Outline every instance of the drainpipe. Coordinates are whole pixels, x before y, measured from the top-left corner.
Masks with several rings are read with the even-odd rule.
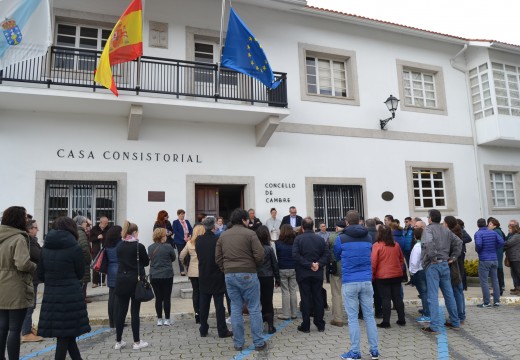
[[[468,43],[466,43],[462,49],[452,58],[450,59],[450,63],[453,68],[465,74],[466,87],[468,106],[469,115],[471,127],[473,142],[474,159],[475,165],[477,184],[478,188],[479,206],[480,217],[484,217],[483,211],[484,207],[483,201],[481,184],[483,184],[481,177],[481,173],[479,157],[475,122],[473,118],[471,98],[469,78],[466,68],[456,64],[456,60],[459,56],[463,55],[468,48]]]

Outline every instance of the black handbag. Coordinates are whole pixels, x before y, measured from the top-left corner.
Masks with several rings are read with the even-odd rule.
[[[186,269],[189,268],[190,263],[191,259],[191,254],[190,256],[189,250],[183,260],[183,265]]]
[[[154,293],[151,285],[148,280],[148,276],[144,275],[145,276],[139,276],[140,269],[139,262],[139,242],[137,242],[137,259],[138,279],[135,290],[134,296],[136,301],[143,302],[147,302],[154,299]]]
[[[330,261],[329,264],[328,268],[329,274],[334,275],[336,275],[338,272],[337,265],[337,261],[333,260],[334,261]]]
[[[140,302],[147,302],[153,299],[154,299],[154,293],[150,283],[148,281],[148,276],[142,276],[139,280],[136,285],[135,294],[135,299]]]

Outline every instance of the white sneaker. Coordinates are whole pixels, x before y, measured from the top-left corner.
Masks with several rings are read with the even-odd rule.
[[[170,326],[171,324],[171,320],[169,319],[165,319],[163,323],[164,326]]]
[[[124,347],[125,347],[126,343],[127,342],[122,341],[120,342],[116,342],[115,346],[114,347],[115,350],[119,350]]]
[[[157,322],[157,326],[162,326],[164,323],[163,319],[161,318],[159,318]]]
[[[226,322],[227,324],[231,324],[231,317],[227,317],[229,318],[226,318]]]
[[[133,348],[134,350],[138,350],[149,346],[150,345],[146,342],[141,340],[140,341],[139,343],[135,343],[133,344]]]

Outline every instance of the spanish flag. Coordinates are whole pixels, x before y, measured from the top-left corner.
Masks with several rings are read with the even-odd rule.
[[[142,0],[133,0],[116,24],[109,37],[99,60],[98,68],[96,69],[94,80],[98,83],[111,90],[118,97],[118,93],[110,66],[134,60],[143,54],[142,34]]]

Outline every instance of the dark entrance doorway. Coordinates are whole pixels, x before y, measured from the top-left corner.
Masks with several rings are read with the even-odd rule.
[[[244,185],[211,185],[195,184],[195,202],[196,214],[200,213],[204,213],[209,216],[220,216],[224,218],[224,224],[228,221],[232,211],[236,208],[243,208],[244,200]]]

